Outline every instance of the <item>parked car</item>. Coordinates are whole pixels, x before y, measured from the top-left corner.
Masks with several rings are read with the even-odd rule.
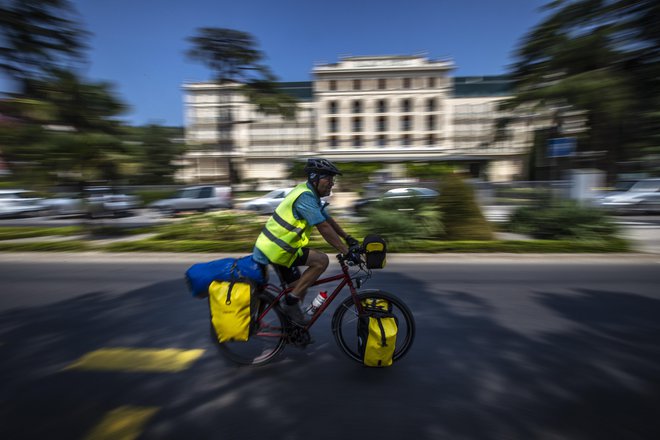
[[[282,188],[274,190],[261,197],[257,198],[241,203],[238,207],[245,210],[256,211],[263,214],[270,214],[274,212],[277,207],[282,201],[291,191],[294,188],[291,187],[287,188]]]
[[[77,215],[81,215],[86,213],[84,199],[77,193],[60,193],[51,198],[44,199],[40,202],[44,209],[44,214],[54,216]]]
[[[140,206],[140,200],[137,196],[123,194],[110,187],[98,186],[93,187],[84,188],[84,204],[87,215],[92,218],[107,217],[117,217],[127,215]]]
[[[360,199],[355,202],[354,207],[355,212],[359,215],[363,215],[367,209],[380,206],[386,206],[393,209],[402,210],[414,210],[419,204],[434,200],[440,194],[436,191],[428,188],[420,187],[404,187],[391,189],[387,191],[379,197]]]
[[[158,211],[164,215],[173,215],[179,212],[190,211],[204,212],[224,208],[231,208],[233,205],[231,188],[227,186],[218,186],[204,185],[184,188],[177,193],[175,197],[156,201],[149,205],[149,208]]]
[[[20,189],[8,189],[6,190],[0,190],[0,217],[6,218],[40,214],[44,209],[40,202],[44,199],[38,197],[31,191]]]
[[[619,192],[603,197],[599,202],[601,207],[615,213],[625,214],[632,213],[642,213],[660,212],[660,177],[653,179],[642,179],[633,184],[627,191]]]

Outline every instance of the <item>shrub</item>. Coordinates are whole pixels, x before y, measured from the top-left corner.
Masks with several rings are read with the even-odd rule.
[[[438,200],[438,205],[442,214],[442,219],[444,226],[445,234],[444,238],[448,240],[493,240],[493,233],[490,225],[481,212],[480,208],[476,202],[473,189],[458,176],[454,174],[448,174],[442,178]]]
[[[618,230],[616,226],[601,210],[580,206],[573,201],[562,201],[553,203],[519,208],[511,215],[508,225],[511,231],[530,235],[535,238],[556,240],[564,239],[599,240],[608,239],[614,236]]]
[[[426,239],[441,236],[444,232],[440,214],[434,206],[429,207],[416,204],[408,209],[403,209],[397,204],[398,209],[388,202],[383,202],[378,208],[374,208],[367,210],[367,220],[363,227],[364,235],[371,233],[381,235],[389,242],[405,241],[411,239]]]
[[[233,211],[225,211],[216,213],[194,215],[177,222],[158,228],[157,240],[207,240],[230,241],[255,240],[264,225],[264,219],[251,214],[238,213]]]
[[[174,189],[154,189],[152,190],[136,190],[133,194],[137,196],[141,201],[143,206],[147,206],[151,203],[160,200],[173,197],[178,191]]]

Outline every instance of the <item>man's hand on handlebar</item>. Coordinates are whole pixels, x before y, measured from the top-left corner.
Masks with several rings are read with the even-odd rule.
[[[346,262],[353,263],[349,265],[359,265],[362,261],[360,256],[361,250],[359,243],[354,245],[350,246],[348,251],[343,257]]]
[[[353,237],[349,235],[347,235],[345,239],[345,241],[349,248],[356,246],[359,246],[359,244],[358,240]]]

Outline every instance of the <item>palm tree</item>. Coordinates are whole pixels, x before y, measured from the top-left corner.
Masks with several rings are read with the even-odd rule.
[[[296,102],[294,98],[279,91],[276,86],[276,76],[262,63],[263,53],[258,50],[256,40],[248,33],[232,29],[218,28],[199,28],[197,35],[188,39],[193,47],[186,53],[190,59],[204,63],[212,70],[214,82],[221,86],[219,93],[229,95],[233,92],[232,88],[245,95],[251,104],[255,105],[259,111],[265,114],[278,114],[288,118],[294,118],[296,111]],[[230,106],[226,115],[217,117],[218,149],[230,153],[233,149],[232,129],[235,124],[250,121],[235,121],[232,114],[232,107]],[[230,183],[235,183],[238,177],[231,157],[227,156]]]

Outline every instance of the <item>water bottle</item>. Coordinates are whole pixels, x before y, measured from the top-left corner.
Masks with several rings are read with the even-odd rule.
[[[314,314],[320,307],[325,301],[327,299],[328,295],[327,291],[321,291],[315,298],[307,310],[307,314],[310,315],[314,315]]]

